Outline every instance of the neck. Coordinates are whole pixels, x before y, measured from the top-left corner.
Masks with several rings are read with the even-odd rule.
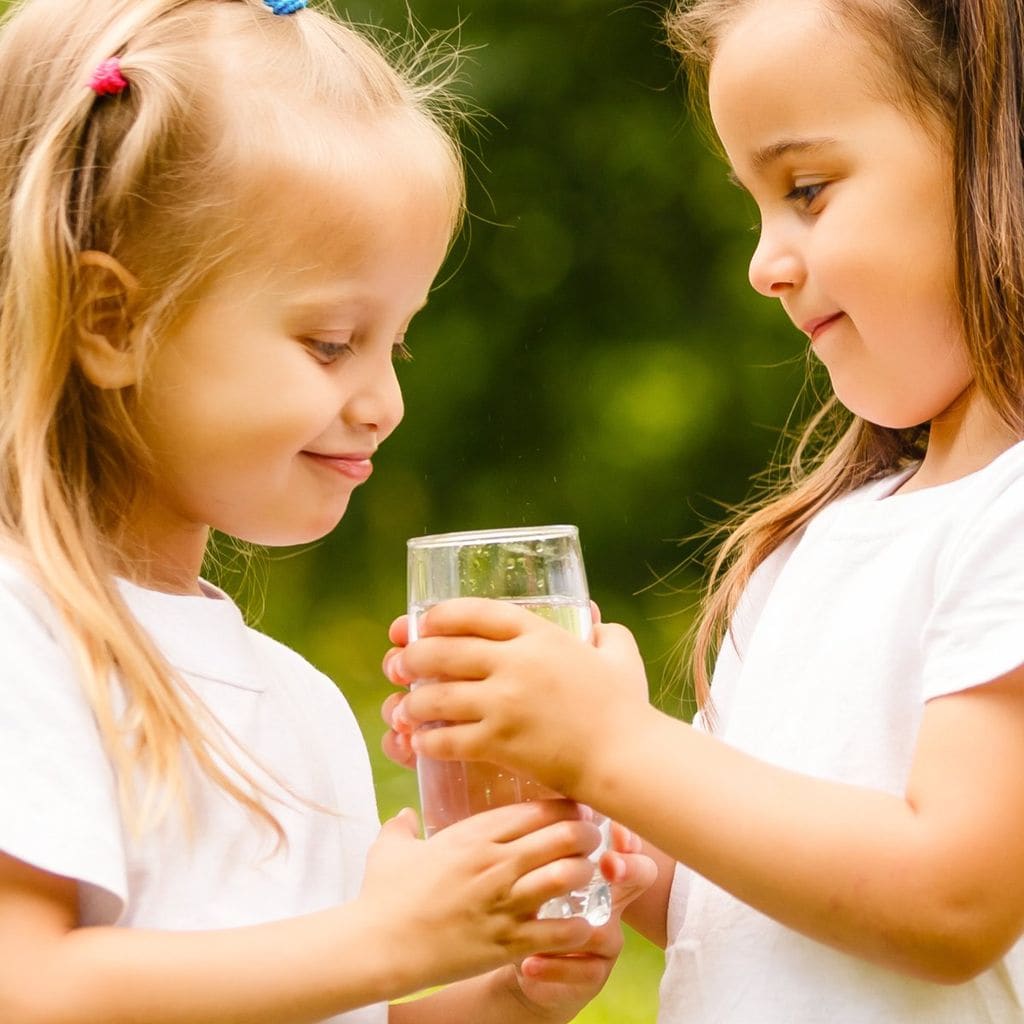
[[[179,522],[170,523],[151,511],[147,514],[137,514],[130,516],[118,544],[121,555],[120,575],[141,587],[168,593],[198,595],[202,593],[199,581],[209,535],[209,528],[197,524],[188,529],[183,528]]]
[[[972,385],[941,415],[931,422],[926,453],[918,471],[900,488],[901,492],[913,491],[948,483],[981,469],[1021,439],[1004,423],[984,396]]]

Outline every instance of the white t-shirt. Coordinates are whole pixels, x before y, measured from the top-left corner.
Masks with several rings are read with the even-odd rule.
[[[972,475],[942,486],[898,495],[892,493],[908,474],[871,484],[833,503],[764,562],[753,577],[734,618],[732,637],[722,646],[712,683],[718,735],[727,743],[765,761],[804,774],[896,794],[904,792],[925,701],[994,680],[1024,663],[1024,442]],[[911,979],[825,947],[769,919],[686,868],[678,866],[670,899],[666,972],[662,981],[659,1024],[967,1024],[1024,1021],[1024,939],[997,965],[966,984],[948,987]]]
[[[351,710],[335,686],[293,651],[246,626],[236,605],[210,586],[206,597],[168,595],[121,583],[128,605],[175,669],[235,738],[271,772],[301,796],[339,813],[321,812],[286,795],[270,806],[287,833],[287,849],[275,854],[273,833],[191,769],[188,781],[194,800],[195,839],[191,842],[176,812],[140,841],[130,837],[122,822],[112,770],[68,654],[65,633],[44,593],[7,561],[0,563],[0,849],[24,862],[79,881],[81,924],[183,930],[237,927],[313,912],[355,898],[362,879],[366,855],[379,827],[367,750]],[[385,1024],[389,1012],[383,1003],[330,1019],[337,1024]]]

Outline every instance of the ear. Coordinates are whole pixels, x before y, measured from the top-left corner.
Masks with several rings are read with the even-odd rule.
[[[87,379],[100,389],[120,389],[137,383],[137,362],[132,343],[133,327],[131,309],[139,288],[138,280],[118,261],[107,253],[96,251],[85,251],[79,254],[79,293],[74,325],[75,333],[75,358]]]

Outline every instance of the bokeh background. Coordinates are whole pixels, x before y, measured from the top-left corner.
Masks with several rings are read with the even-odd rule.
[[[664,40],[659,3],[607,5],[594,0],[409,0],[338,1],[337,8],[353,20],[404,33],[412,16],[421,32],[457,30],[465,51],[461,90],[479,114],[465,137],[470,173],[469,218],[429,304],[409,333],[415,360],[401,369],[408,409],[405,422],[376,459],[376,472],[333,535],[311,549],[271,553],[261,627],[303,652],[337,680],[356,710],[372,753],[382,815],[417,802],[415,779],[379,757],[380,704],[390,689],[379,671],[388,622],[404,608],[406,537],[455,529],[567,522],[579,525],[593,595],[609,618],[634,630],[649,668],[652,696],[664,709],[685,717],[693,711],[685,677],[679,677],[678,641],[687,628],[700,572],[696,534],[744,495],[772,457],[802,384],[805,345],[774,304],[754,295],[745,278],[756,215],[688,113],[685,85]],[[655,1019],[663,952],[632,935],[615,974],[601,996],[577,1019],[590,1024],[648,1024]]]

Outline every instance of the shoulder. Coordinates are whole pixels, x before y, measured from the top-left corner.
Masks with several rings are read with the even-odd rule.
[[[11,651],[10,643],[19,648],[32,640],[44,640],[57,645],[66,630],[54,602],[26,564],[6,553],[0,553],[0,636],[4,637],[7,654]]]
[[[254,649],[265,663],[269,672],[292,694],[315,714],[342,715],[347,719],[355,720],[348,703],[337,683],[291,646],[251,626],[247,628]]]
[[[1013,447],[983,469],[963,480],[951,494],[948,508],[950,529],[940,570],[956,571],[958,566],[979,557],[998,559],[1005,566],[1014,565],[1018,572],[1024,569],[1024,441]]]

